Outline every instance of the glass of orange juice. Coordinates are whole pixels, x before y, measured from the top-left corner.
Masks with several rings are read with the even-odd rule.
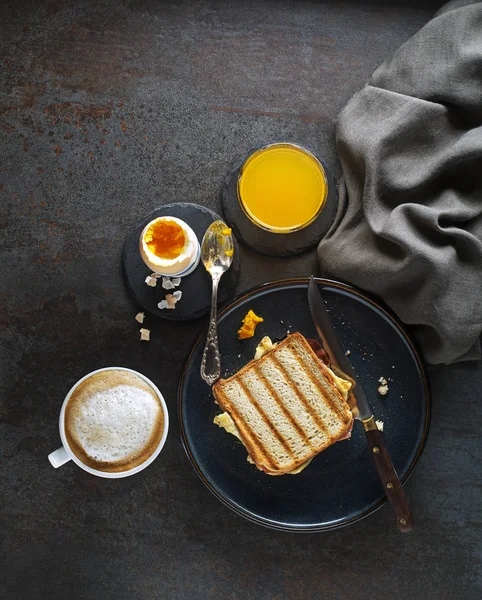
[[[319,160],[310,152],[301,146],[290,143],[274,143],[265,146],[256,151],[247,158],[240,170],[237,185],[237,193],[240,204],[247,217],[257,226],[273,233],[290,233],[301,229],[313,222],[323,209],[328,193],[328,183],[325,171]]]

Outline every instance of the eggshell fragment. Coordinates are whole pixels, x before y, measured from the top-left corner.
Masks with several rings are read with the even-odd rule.
[[[140,340],[143,341],[150,341],[150,331],[149,329],[141,328],[140,331]]]

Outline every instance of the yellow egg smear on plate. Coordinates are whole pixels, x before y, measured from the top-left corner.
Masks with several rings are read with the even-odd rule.
[[[247,339],[253,337],[254,335],[257,324],[263,322],[263,318],[256,315],[253,310],[249,310],[242,322],[242,326],[238,331],[238,339]]]

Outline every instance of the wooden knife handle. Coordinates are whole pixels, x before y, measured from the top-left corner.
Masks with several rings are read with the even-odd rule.
[[[400,531],[405,533],[411,531],[414,525],[414,522],[407,499],[402,486],[386,448],[382,433],[378,429],[373,416],[371,418],[362,421],[365,431],[369,447],[383,487],[385,494],[393,509],[397,517],[397,526]]]

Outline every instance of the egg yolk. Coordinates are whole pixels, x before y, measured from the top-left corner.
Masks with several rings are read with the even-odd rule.
[[[238,331],[238,339],[247,339],[253,337],[254,335],[257,324],[263,322],[263,318],[258,316],[250,309],[242,321],[242,327]]]
[[[148,229],[145,235],[144,240],[150,252],[160,258],[171,259],[177,258],[181,253],[185,245],[185,235],[181,226],[173,221],[161,220],[153,223]]]

